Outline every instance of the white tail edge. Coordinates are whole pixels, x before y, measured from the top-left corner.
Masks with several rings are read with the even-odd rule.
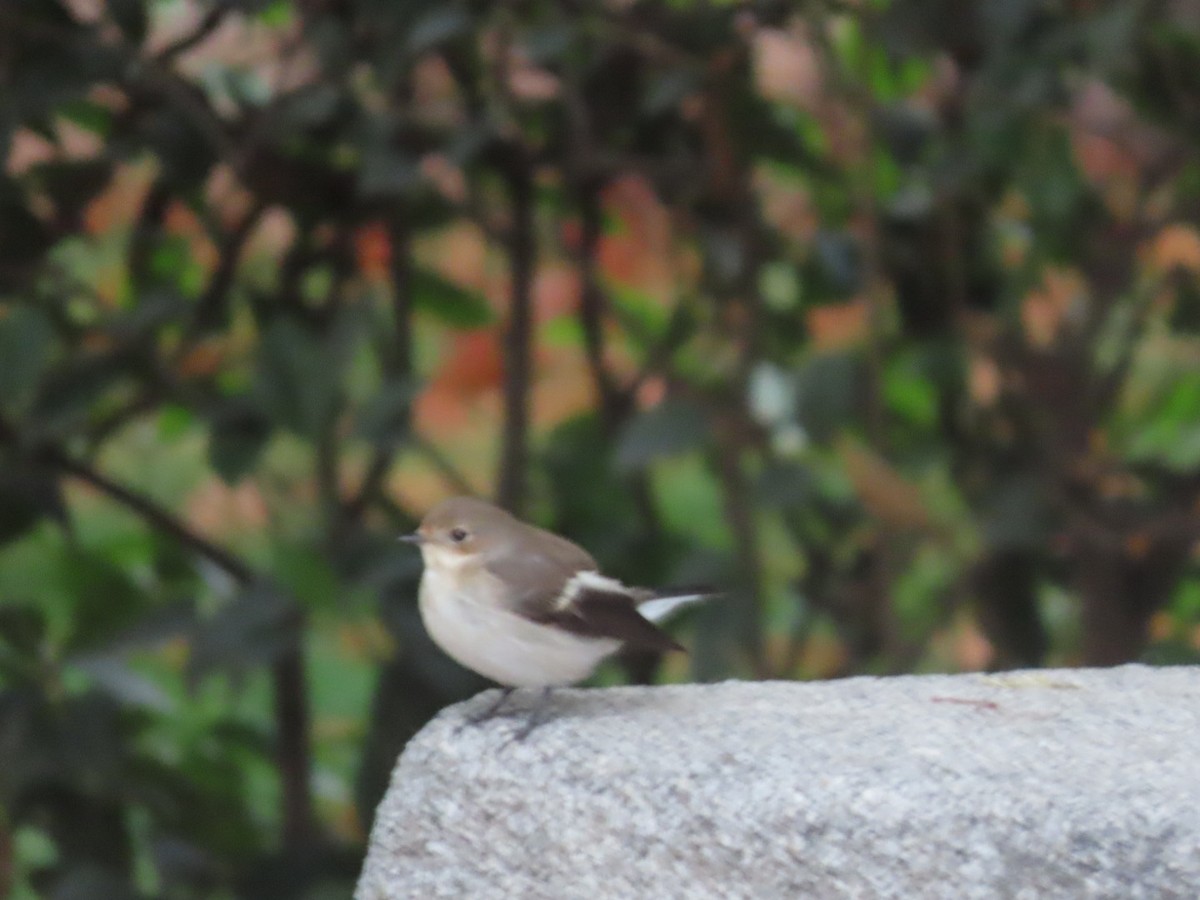
[[[641,615],[653,622],[661,622],[683,608],[715,596],[711,593],[687,593],[689,594],[672,595],[652,598],[638,605],[638,610]]]

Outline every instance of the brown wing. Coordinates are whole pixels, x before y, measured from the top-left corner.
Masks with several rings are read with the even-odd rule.
[[[516,535],[511,544],[503,548],[504,552],[485,562],[485,568],[492,574],[503,580],[510,590],[514,611],[528,618],[540,621],[555,605],[570,579],[581,571],[596,571],[597,567],[593,558],[579,546],[554,534],[524,525],[524,530]]]
[[[595,560],[579,546],[550,532],[524,525],[498,555],[485,563],[486,570],[504,581],[509,588],[514,611],[532,621],[552,623],[582,636],[616,639],[636,647],[663,651],[683,648],[638,612],[635,597],[626,592],[582,585],[575,586],[569,604],[562,606],[563,591],[579,572],[597,572]]]
[[[682,650],[682,646],[639,613],[633,596],[627,593],[584,587],[577,590],[570,605],[561,610],[547,609],[537,620],[552,623],[573,633],[590,637],[615,639],[635,648],[659,651]]]

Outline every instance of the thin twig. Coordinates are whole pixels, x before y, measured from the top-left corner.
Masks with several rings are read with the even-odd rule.
[[[526,490],[528,453],[529,399],[532,374],[532,331],[533,327],[532,284],[535,260],[533,180],[527,162],[520,150],[515,150],[507,173],[512,209],[512,226],[507,247],[511,282],[509,320],[504,337],[505,356],[503,440],[496,496],[502,507],[519,514],[524,507]]]
[[[184,546],[214,563],[242,586],[247,586],[256,581],[258,576],[251,567],[231,552],[210,541],[191,529],[167,510],[148,497],[114,481],[82,461],[73,459],[57,448],[45,448],[38,455],[39,459],[66,474],[95,488],[139,515],[156,530],[168,535]]]
[[[580,198],[581,232],[577,264],[580,273],[581,287],[579,315],[583,333],[585,355],[599,400],[601,415],[607,429],[611,432],[622,417],[628,404],[628,396],[620,390],[607,366],[604,355],[603,319],[604,299],[600,286],[596,262],[602,222],[600,203],[593,189],[584,189]]]
[[[173,61],[176,57],[192,49],[206,39],[220,25],[224,18],[232,10],[232,5],[221,1],[207,13],[194,30],[178,39],[165,47],[154,56],[155,61],[161,65],[166,65]]]
[[[412,316],[413,308],[412,285],[413,270],[410,232],[401,213],[389,218],[388,231],[390,237],[393,325],[393,338],[382,358],[385,373],[392,379],[407,381],[413,377]],[[345,515],[352,519],[358,517],[381,491],[394,457],[394,447],[388,445],[377,447],[356,495],[345,507]],[[402,427],[408,431],[411,426],[411,404],[406,403]]]
[[[420,437],[415,437],[413,442],[416,449],[429,460],[442,478],[455,493],[465,495],[472,495],[476,493],[476,489],[465,476],[435,445]]]
[[[267,203],[260,198],[243,217],[227,234],[221,243],[217,265],[204,292],[197,301],[189,330],[190,336],[216,326],[220,323],[228,309],[228,300],[243,248],[268,207]],[[190,341],[182,341],[182,345],[191,346]]]

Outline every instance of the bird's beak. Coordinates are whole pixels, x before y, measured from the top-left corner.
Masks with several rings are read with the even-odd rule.
[[[424,543],[425,539],[420,533],[414,533],[408,534],[401,535],[398,539],[399,541],[412,544],[419,544]]]

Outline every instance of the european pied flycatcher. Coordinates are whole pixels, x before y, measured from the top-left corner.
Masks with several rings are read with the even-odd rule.
[[[708,596],[697,592],[659,595],[650,590],[625,586],[618,580],[601,575],[593,558],[579,546],[557,535],[522,522],[492,504],[468,497],[447,499],[429,511],[414,534],[400,538],[419,545],[425,566],[419,592],[419,610],[432,640],[460,664],[499,683],[506,689],[493,707],[477,718],[481,720],[495,714],[513,689],[523,687],[552,688],[586,679],[601,661],[624,646],[657,651],[682,650],[681,646],[655,624],[677,608]],[[522,737],[538,723],[538,709],[518,736]]]

